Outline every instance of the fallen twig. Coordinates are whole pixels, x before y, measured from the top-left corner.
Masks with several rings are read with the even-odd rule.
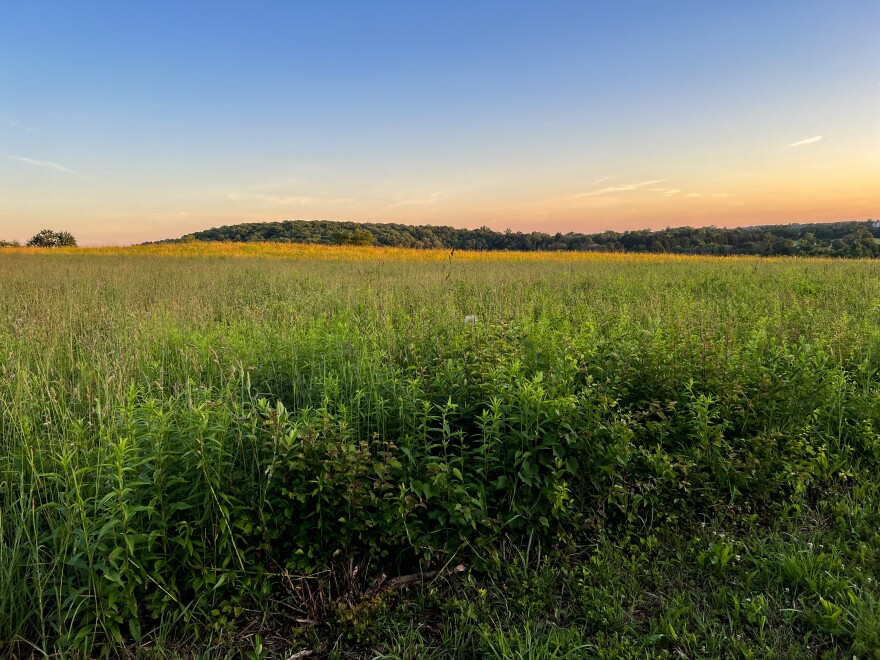
[[[288,656],[287,660],[295,660],[299,658],[303,658],[312,655],[315,651],[306,649],[306,650],[299,651],[289,656]]]
[[[412,584],[432,579],[440,575],[447,575],[465,572],[466,568],[464,564],[459,564],[453,568],[446,568],[439,570],[417,573],[393,578],[386,583],[386,575],[380,576],[373,588],[367,594],[373,596],[383,592],[404,588]]]

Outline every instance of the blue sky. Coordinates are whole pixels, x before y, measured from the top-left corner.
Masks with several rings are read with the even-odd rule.
[[[42,227],[64,228],[91,244],[140,242],[233,222],[298,218],[387,221],[552,231],[583,231],[711,224],[724,225],[878,217],[880,210],[880,50],[876,46],[880,9],[878,2],[353,3],[231,2],[36,2],[0,6],[0,238],[24,240]]]

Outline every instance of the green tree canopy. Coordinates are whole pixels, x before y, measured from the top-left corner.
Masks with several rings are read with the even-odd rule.
[[[210,229],[190,234],[179,240],[218,241],[270,241],[333,245],[370,245],[418,248],[439,248],[469,250],[508,250],[515,251],[548,250],[672,253],[703,255],[764,255],[862,257],[880,257],[880,221],[852,221],[828,223],[773,225],[746,227],[682,227],[659,230],[609,231],[594,234],[494,231],[487,227],[468,229],[445,226],[293,220],[294,221],[249,223]]]
[[[43,229],[30,239],[26,245],[32,247],[75,247],[77,244],[75,237],[70,233],[66,231],[57,232],[49,229]]]

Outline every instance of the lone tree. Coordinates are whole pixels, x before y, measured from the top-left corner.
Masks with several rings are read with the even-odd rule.
[[[78,245],[75,238],[71,233],[64,231],[58,232],[47,229],[42,230],[29,240],[26,245],[32,247],[74,247]]]

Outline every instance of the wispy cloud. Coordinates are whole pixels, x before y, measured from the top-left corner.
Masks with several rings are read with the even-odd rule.
[[[479,183],[468,185],[458,185],[454,180],[446,182],[443,188],[421,192],[402,192],[392,195],[389,203],[379,209],[379,213],[384,213],[404,207],[427,207],[436,206],[448,201],[461,193],[469,193],[487,188],[487,184]]]
[[[79,174],[79,173],[55,162],[16,156],[8,156],[8,158],[34,166],[52,170],[68,174]]]
[[[184,219],[192,215],[189,211],[181,210],[176,211],[152,212],[120,212],[110,213],[105,216],[113,219],[144,218],[163,220]]]
[[[590,183],[590,185],[597,185],[618,178],[623,175],[612,175],[610,176],[606,176],[598,179]]]
[[[608,186],[595,190],[569,196],[566,200],[571,200],[608,195],[621,192],[636,191],[644,193],[655,193],[664,198],[677,198],[728,197],[730,193],[707,193],[666,186],[655,185],[669,180],[661,179],[659,180],[652,180],[616,186]]]
[[[666,179],[658,179],[617,186],[608,186],[595,190],[577,194],[571,196],[571,199],[576,199],[629,191],[635,191],[645,187],[666,181]]]
[[[10,126],[21,130],[25,132],[39,132],[39,129],[14,121],[9,120],[7,123]]]
[[[255,202],[275,206],[302,207],[320,203],[325,204],[347,204],[355,201],[351,198],[310,196],[300,195],[283,195],[252,193],[229,193],[225,195],[230,200],[238,202]]]
[[[602,177],[593,181],[588,185],[593,186],[609,181],[623,177],[633,176],[640,173],[645,171],[648,168],[642,168],[635,170],[624,173],[620,173],[612,175]]]
[[[815,136],[810,138],[805,139],[792,143],[787,146],[792,147],[796,147],[800,146],[814,143],[820,141],[822,138],[822,136]]]
[[[385,213],[389,211],[403,207],[412,206],[428,206],[438,204],[449,191],[438,190],[430,193],[423,197],[419,197],[413,198],[409,197],[399,199],[381,208],[379,213]]]

